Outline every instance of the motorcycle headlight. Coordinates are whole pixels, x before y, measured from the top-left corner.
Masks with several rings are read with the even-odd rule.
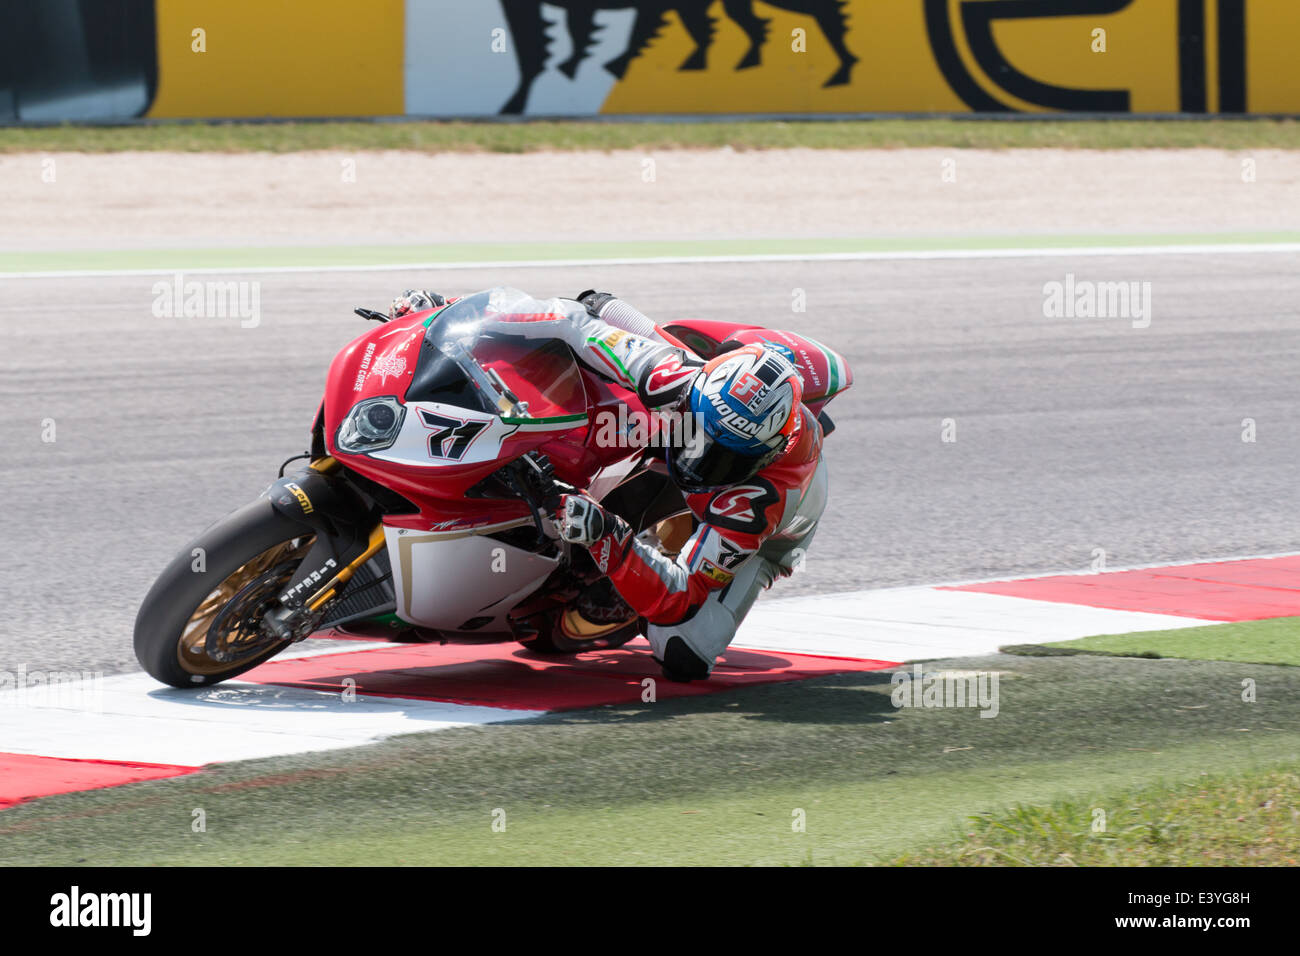
[[[344,452],[358,454],[383,449],[392,445],[400,431],[406,409],[395,397],[380,397],[365,400],[354,405],[338,430],[336,442],[339,449]]]

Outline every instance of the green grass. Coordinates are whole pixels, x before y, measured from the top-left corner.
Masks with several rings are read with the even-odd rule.
[[[1005,149],[1028,147],[1095,148],[1167,148],[1210,147],[1234,150],[1267,148],[1300,149],[1300,124],[1292,120],[1014,121],[931,119],[883,119],[866,121],[602,122],[563,121],[495,122],[394,121],[390,122],[160,123],[126,127],[78,126],[0,128],[0,152],[72,150],[94,152],[157,150],[220,152],[256,151],[285,152],[325,149],[519,153],[540,150],[579,150],[703,148],[730,146],[738,150],[798,147],[847,149],[921,147]]]
[[[1030,656],[1051,656],[1059,654],[1093,654],[1131,657],[1195,659],[1300,666],[1300,616],[1204,626],[1164,631],[1103,635],[1039,645],[1030,645],[1002,648],[1005,652]]]
[[[1286,243],[1300,242],[1298,232],[1260,232],[1250,233],[1130,234],[941,237],[925,238],[802,238],[595,242],[553,242],[251,247],[204,249],[108,249],[0,252],[0,272],[43,272],[136,269],[184,271],[199,268],[227,269],[233,272],[252,267],[357,268],[377,265],[476,262],[560,261],[567,260],[594,262],[624,258],[797,255],[954,250],[990,250],[1031,247],[1045,249],[1071,247]]]
[[[1045,806],[1018,806],[1006,811],[974,815],[952,843],[903,854],[891,861],[899,865],[1218,866],[1228,865],[1287,866],[1300,865],[1300,776],[1295,765],[1283,769],[1212,777],[1171,787],[1161,786],[1097,796],[1088,800],[1059,800]]]
[[[406,736],[364,748],[221,765],[191,776],[38,800],[0,813],[0,862],[4,864],[799,864],[887,862],[951,840],[971,815],[1084,800],[1092,794],[1200,783],[1205,773],[1246,773],[1300,763],[1300,668],[1254,666],[1258,703],[1240,700],[1241,665],[1215,662],[1134,660],[1103,657],[1025,658],[998,656],[961,665],[1001,671],[999,714],[991,720],[970,709],[894,709],[889,673],[845,675],[719,694],[548,715],[537,720]],[[206,812],[206,833],[190,830],[195,808]],[[491,828],[497,809],[505,812],[505,832]],[[800,810],[807,829],[794,830]],[[1227,862],[1255,862],[1244,853]]]

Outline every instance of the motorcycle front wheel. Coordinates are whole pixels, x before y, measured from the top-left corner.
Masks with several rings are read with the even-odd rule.
[[[208,528],[167,566],[146,596],[136,617],[133,648],[141,665],[153,678],[177,688],[205,686],[227,680],[260,664],[282,650],[289,642],[268,637],[260,628],[261,616],[275,605],[279,592],[287,585],[312,544],[314,535],[275,511],[268,500],[261,497]]]

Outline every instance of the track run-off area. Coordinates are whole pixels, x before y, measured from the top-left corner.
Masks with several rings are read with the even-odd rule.
[[[855,369],[855,387],[831,405],[831,501],[802,571],[763,597],[711,686],[684,690],[689,695],[991,654],[1001,646],[1296,614],[1300,377],[1300,247],[1281,242],[1219,248],[1216,243],[1087,247],[779,252],[548,261],[527,258],[320,269],[202,266],[174,271],[257,285],[258,319],[158,317],[154,286],[171,268],[17,270],[0,277],[0,335],[4,340],[3,487],[22,519],[0,565],[9,586],[0,637],[0,668],[106,674],[90,711],[25,705],[0,710],[7,800],[183,773],[217,762],[340,749],[389,736],[633,702],[655,669],[642,645],[573,662],[531,659],[517,647],[386,647],[318,639],[234,685],[193,693],[164,690],[137,673],[129,639],[136,606],[159,569],[197,530],[261,492],[284,459],[303,450],[330,357],[362,328],[352,306],[381,307],[402,288],[426,287],[453,294],[504,283],[548,296],[608,287],[661,321],[684,315],[755,322],[808,334],[837,348]],[[1149,283],[1149,311],[1142,318],[1045,316],[1046,287],[1065,282]]]

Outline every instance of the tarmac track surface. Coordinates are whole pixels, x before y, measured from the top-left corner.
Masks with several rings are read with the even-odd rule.
[[[539,294],[571,295],[586,287],[612,288],[658,319],[689,315],[760,323],[807,333],[840,350],[855,370],[856,385],[829,407],[838,428],[827,444],[833,495],[803,573],[777,585],[776,596],[1089,568],[1100,548],[1109,567],[1296,550],[1300,532],[1300,264],[1294,254],[1123,258],[698,264],[442,271],[428,277],[389,272],[259,275],[261,324],[244,330],[237,319],[155,318],[152,276],[0,281],[1,491],[6,511],[6,546],[0,550],[0,669],[138,671],[129,643],[136,606],[159,570],[195,532],[262,491],[283,459],[303,450],[331,356],[365,327],[352,306],[383,307],[394,293],[412,285],[456,292],[509,283]],[[1071,273],[1081,280],[1151,282],[1153,319],[1145,330],[1124,319],[1050,319],[1043,317],[1043,285]],[[1242,441],[1244,418],[1255,421],[1255,442]],[[956,442],[942,441],[944,419],[954,421]],[[797,289],[806,294],[806,312],[792,311]],[[56,441],[41,440],[52,418]]]

